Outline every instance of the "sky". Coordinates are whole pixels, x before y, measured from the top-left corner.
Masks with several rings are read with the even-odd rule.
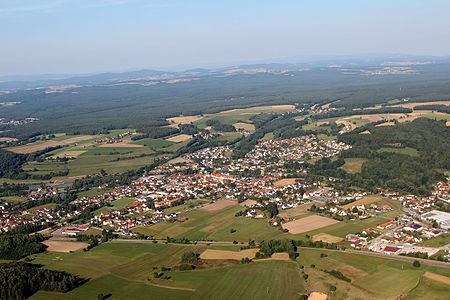
[[[256,62],[288,58],[382,53],[391,54],[411,54],[445,56],[450,55],[450,0],[268,0],[0,0],[0,75],[41,74],[58,73],[63,74],[89,73],[150,68],[167,70],[181,68]]]

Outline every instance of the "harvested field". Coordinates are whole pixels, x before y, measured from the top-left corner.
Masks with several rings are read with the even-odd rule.
[[[181,124],[190,124],[201,119],[203,117],[201,116],[177,116],[179,117],[174,117],[166,119],[172,124],[168,125],[171,127],[179,128],[177,127]]]
[[[224,210],[237,204],[237,201],[229,200],[219,200],[215,202],[207,205],[199,209],[201,210],[209,212],[219,212]]]
[[[272,260],[289,260],[289,254],[287,253],[281,252],[279,253],[273,253],[271,257]]]
[[[257,201],[253,200],[249,200],[251,199],[247,200],[246,200],[240,203],[241,206],[250,207],[252,207],[258,203]]]
[[[398,104],[394,105],[390,105],[389,107],[401,107],[414,109],[416,106],[425,105],[450,105],[450,101],[434,101],[430,102],[415,102]]]
[[[446,124],[446,126],[450,126],[450,121],[447,121]]]
[[[233,109],[220,112],[217,114],[224,114],[236,112],[240,112],[243,114],[253,114],[253,112],[248,112],[251,111],[262,111],[260,112],[267,111],[274,111],[281,110],[279,111],[286,110],[294,110],[296,106],[292,105],[273,105],[271,106],[262,106],[252,107],[241,109]]]
[[[337,243],[342,241],[343,239],[343,238],[335,236],[325,233],[319,233],[321,234],[314,235],[312,238],[313,241],[321,241],[329,243]]]
[[[242,250],[238,252],[234,251],[220,250],[207,249],[202,253],[200,255],[200,259],[218,259],[223,260],[227,259],[236,260],[240,260],[247,257],[251,259],[253,259],[258,251],[260,250],[258,249],[248,249]]]
[[[181,134],[179,135],[173,136],[164,140],[168,141],[177,143],[186,141],[192,138],[192,136],[190,135],[185,134]]]
[[[177,157],[175,158],[170,160],[165,164],[170,165],[185,163],[190,164],[190,163],[194,163],[194,161],[187,159],[183,157]]]
[[[274,185],[276,187],[282,187],[293,184],[300,178],[283,178],[285,179],[281,179],[275,182]]]
[[[51,157],[53,157],[57,158],[58,157],[62,158],[63,157],[73,157],[75,158],[82,154],[86,152],[86,150],[70,150],[62,152],[56,154]]]
[[[318,229],[335,224],[339,223],[339,221],[330,218],[314,215],[292,221],[283,224],[282,227],[287,230],[292,234],[298,234]]]
[[[121,141],[123,142],[112,143],[108,143],[99,145],[100,148],[140,148],[145,146],[143,145],[137,144],[133,144],[127,141]]]
[[[315,206],[321,206],[321,204],[320,202],[309,202],[304,204],[303,204],[296,207],[284,210],[281,210],[279,214],[282,218],[286,217],[290,219],[295,219],[307,213],[310,208],[312,205],[314,203],[317,205]]]
[[[391,126],[395,126],[395,123],[393,122],[387,122],[383,123],[376,125],[376,127]]]
[[[430,272],[425,272],[424,275],[427,278],[440,282],[445,284],[450,285],[450,277],[445,276],[437,274]]]
[[[379,115],[375,114],[371,115],[354,115],[350,117],[355,118],[363,118],[369,120],[371,122],[376,122],[382,120],[384,120],[382,119],[384,118]]]
[[[49,240],[45,240],[47,241],[41,242],[49,248],[45,249],[48,251],[57,252],[63,252],[67,253],[71,251],[81,250],[82,249],[89,245],[88,244],[83,242],[60,241]]]
[[[284,252],[280,252],[278,253],[273,253],[271,257],[269,258],[259,259],[256,261],[269,261],[278,260],[287,261],[291,258],[289,258],[289,254]]]
[[[342,206],[342,208],[347,209],[351,208],[354,206],[362,205],[362,204],[366,205],[378,202],[382,200],[383,198],[379,195],[370,195],[348,204]]]
[[[242,122],[238,122],[232,125],[237,129],[242,129],[248,131],[255,131],[255,126],[252,124]]]
[[[14,147],[8,149],[6,149],[15,153],[23,154],[27,154],[46,149],[46,148],[67,145],[87,140],[94,138],[91,136],[77,136],[75,137],[60,141],[51,140],[47,141],[34,143],[26,145]]]
[[[327,300],[328,298],[327,294],[320,292],[313,292],[309,295],[308,300]]]

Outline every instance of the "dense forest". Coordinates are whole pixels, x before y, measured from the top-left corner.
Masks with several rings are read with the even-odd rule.
[[[156,127],[165,122],[165,118],[181,114],[188,115],[214,113],[232,108],[241,108],[262,105],[306,103],[314,103],[335,100],[331,106],[348,108],[365,107],[386,102],[391,99],[409,98],[413,100],[425,101],[450,99],[448,88],[450,81],[449,62],[442,62],[438,64],[415,66],[418,72],[412,75],[363,76],[355,69],[355,74],[343,74],[339,69],[327,68],[313,68],[288,72],[290,76],[272,73],[242,74],[230,76],[204,76],[196,80],[170,84],[164,83],[153,85],[97,85],[83,86],[59,93],[45,93],[45,89],[22,90],[0,95],[0,102],[19,101],[17,105],[0,107],[0,118],[22,119],[32,117],[40,120],[30,124],[0,128],[1,134],[17,137],[29,137],[44,133],[64,132],[71,133],[96,133],[115,128],[139,128]]]
[[[446,126],[445,121],[437,121],[423,118],[419,118],[409,123],[402,123],[395,126],[372,127],[369,134],[348,133],[339,137],[341,141],[352,144],[353,148],[341,154],[341,159],[334,162],[323,160],[313,167],[315,174],[326,175],[334,175],[343,179],[347,186],[360,186],[370,190],[377,188],[389,189],[403,193],[411,193],[421,195],[426,195],[430,193],[432,183],[444,177],[442,170],[450,170],[450,128]],[[338,168],[344,164],[343,158],[363,158],[368,160],[362,166],[361,173],[350,175]],[[417,151],[417,155],[412,156],[401,151],[405,149],[410,149]]]
[[[22,172],[21,166],[27,161],[27,156],[0,149],[0,177],[12,177]]]
[[[40,290],[60,292],[67,292],[80,285],[84,281],[77,276],[76,276],[63,272],[45,269],[42,269],[40,265],[18,262],[13,262],[11,263],[4,263],[0,264],[0,299],[7,300],[21,300],[29,297]]]
[[[0,259],[17,260],[22,258],[31,254],[38,253],[44,251],[46,247],[40,242],[44,241],[44,237],[39,234],[29,235],[26,233],[4,233],[0,235]]]

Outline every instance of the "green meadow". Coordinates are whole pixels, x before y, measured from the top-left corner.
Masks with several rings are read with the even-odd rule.
[[[72,253],[43,253],[31,256],[34,263],[42,264],[47,268],[67,271],[89,280],[83,285],[65,294],[41,291],[32,296],[31,299],[96,299],[98,294],[109,295],[114,299],[298,299],[301,294],[317,291],[324,292],[332,299],[392,299],[396,298],[417,299],[444,299],[449,291],[448,285],[425,278],[422,274],[429,272],[450,277],[450,268],[445,268],[423,265],[418,268],[412,266],[411,262],[387,258],[340,252],[321,249],[299,248],[299,256],[296,261],[261,261],[255,260],[248,264],[226,261],[218,264],[189,271],[163,271],[166,278],[155,279],[152,273],[161,271],[161,267],[172,268],[179,264],[182,254],[188,251],[200,253],[207,249],[206,245],[155,244],[142,242],[112,242],[101,245],[87,252],[79,251]],[[342,281],[324,271],[338,270],[351,280],[350,282]],[[211,249],[237,251],[237,246],[210,246]]]

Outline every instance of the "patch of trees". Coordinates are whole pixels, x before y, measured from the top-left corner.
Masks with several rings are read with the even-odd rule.
[[[277,203],[271,202],[264,208],[267,213],[269,218],[273,218],[278,215],[279,212],[276,204]]]
[[[28,190],[28,185],[22,184],[12,184],[2,183],[4,184],[0,185],[0,197],[5,196],[23,196],[27,194]]]
[[[39,234],[30,235],[17,233],[18,234],[10,233],[5,233],[0,235],[0,259],[17,260],[29,255],[45,251],[45,246],[40,242],[44,241],[44,237]]]
[[[145,172],[145,168],[139,168],[141,169],[127,171],[127,172],[115,174],[105,174],[107,173],[93,175],[89,175],[80,179],[76,179],[73,183],[72,187],[74,190],[83,191],[89,190],[90,188],[97,187],[106,183],[109,187],[113,188],[117,186],[128,184],[133,180],[139,177]],[[148,168],[152,168],[151,164]]]
[[[22,167],[27,161],[27,156],[21,154],[17,154],[3,149],[0,149],[0,177],[12,177],[16,176],[22,172]]]
[[[183,253],[183,254],[181,258],[181,263],[188,263],[193,264],[197,262],[199,258],[199,254],[191,251],[190,251]]]
[[[8,300],[10,299],[21,300],[29,297],[40,290],[59,292],[67,292],[77,287],[84,281],[78,277],[64,272],[45,269],[41,269],[41,265],[17,262],[0,264],[0,299]]]
[[[199,128],[196,125],[192,124],[179,124],[180,133],[191,135],[197,134],[199,132]]]
[[[211,119],[207,121],[206,120],[206,125],[209,126],[213,127],[215,130],[225,132],[235,132],[236,130],[236,128],[232,125],[223,123],[216,119]]]
[[[171,127],[164,127],[157,126],[153,127],[146,127],[138,128],[137,131],[143,134],[131,137],[132,140],[137,140],[145,138],[159,138],[167,136],[178,133],[179,129]]]
[[[298,257],[297,248],[295,241],[287,239],[282,240],[276,240],[262,241],[260,244],[260,248],[255,257],[258,258],[264,258],[271,257],[272,253],[284,252],[288,253],[290,258],[294,260]]]
[[[426,252],[410,252],[406,253],[402,253],[399,255],[404,256],[413,257],[415,258],[428,259],[429,257],[428,253]]]
[[[438,104],[430,104],[428,105],[419,105],[414,107],[415,110],[430,110],[445,113],[449,113],[450,115],[450,106],[446,105]]]
[[[347,277],[339,271],[337,270],[330,270],[332,271],[322,270],[325,272],[333,276],[334,276],[334,277],[347,282],[351,282],[351,279]]]
[[[338,248],[337,244],[320,241],[304,240],[296,240],[295,243],[298,247],[318,248],[333,249],[338,249]]]

